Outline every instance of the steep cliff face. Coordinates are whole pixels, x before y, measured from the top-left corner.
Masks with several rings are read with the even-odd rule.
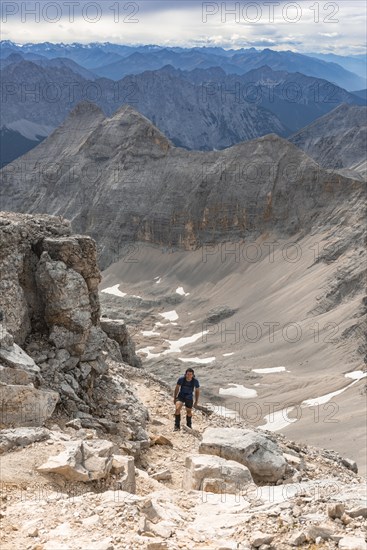
[[[362,106],[342,104],[326,115],[318,119],[292,136],[289,140],[309,155],[324,168],[337,169],[349,168],[359,173],[365,178],[367,174],[366,160],[367,138],[367,107]]]
[[[271,230],[290,235],[302,230],[309,230],[319,215],[350,196],[360,184],[337,174],[329,174],[299,149],[273,134],[220,151],[209,152],[189,151],[176,147],[146,118],[129,106],[123,107],[111,119],[104,119],[97,107],[83,103],[75,110],[61,127],[37,148],[2,170],[2,207],[7,210],[33,213],[38,212],[64,216],[71,220],[74,231],[90,234],[98,242],[101,267],[105,267],[122,256],[127,242],[142,241],[191,249],[220,240],[243,239]],[[49,163],[52,158],[58,159],[56,163]]]
[[[137,401],[117,377],[110,376],[106,359],[107,355],[106,348],[113,349],[115,358],[122,362],[122,352],[117,343],[110,341],[100,326],[100,309],[98,295],[98,286],[101,277],[97,263],[95,242],[88,236],[71,235],[70,223],[60,218],[9,213],[0,213],[0,307],[2,319],[2,336],[0,346],[0,380],[2,384],[1,403],[3,412],[2,423],[24,425],[24,419],[14,411],[26,401],[33,412],[42,399],[48,403],[47,412],[37,416],[33,414],[30,424],[40,424],[53,412],[57,401],[61,412],[81,418],[84,424],[115,432],[122,431],[144,439],[144,411],[137,406],[130,420],[124,423],[117,403],[123,401],[133,403]],[[41,395],[36,388],[48,389]],[[27,388],[27,384],[33,385],[34,391]],[[135,354],[131,353],[127,358],[133,359]],[[122,327],[126,338],[126,327]],[[8,399],[13,391],[13,398]]]

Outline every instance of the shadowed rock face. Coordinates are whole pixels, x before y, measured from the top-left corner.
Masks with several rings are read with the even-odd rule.
[[[100,110],[92,104],[81,103],[71,114],[64,124],[38,147],[2,170],[2,207],[7,210],[34,213],[38,212],[61,215],[71,220],[74,231],[88,234],[98,241],[101,267],[105,267],[120,257],[127,242],[142,241],[165,245],[175,245],[190,250],[204,244],[223,240],[244,239],[271,229],[288,235],[309,228],[319,213],[351,194],[360,184],[336,174],[331,175],[289,142],[275,135],[270,135],[220,151],[196,152],[174,147],[170,141],[142,115],[129,106],[120,108],[112,118],[105,118]]]

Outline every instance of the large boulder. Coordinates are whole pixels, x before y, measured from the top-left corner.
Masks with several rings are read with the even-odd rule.
[[[0,425],[7,427],[34,426],[42,426],[46,419],[51,416],[59,399],[59,395],[56,391],[36,389],[31,385],[0,385]]]
[[[33,359],[22,350],[18,345],[14,343],[14,339],[6,329],[4,323],[0,321],[0,383],[12,385],[29,385],[36,381],[37,376],[40,372],[40,368],[36,364]]]
[[[1,336],[0,341],[0,362],[11,368],[21,369],[27,371],[31,375],[35,375],[41,372],[39,368],[31,357],[24,352],[24,350],[14,343],[12,336],[8,333],[3,324],[0,324],[0,332]]]
[[[251,430],[236,428],[207,428],[204,433],[199,448],[200,454],[210,454],[219,456],[226,459],[235,461],[246,466],[250,471],[255,483],[264,482],[276,482],[284,477],[286,470],[287,464],[278,446],[272,441],[263,435]]]
[[[185,464],[186,469],[183,477],[182,488],[186,490],[202,490],[215,493],[238,493],[243,486],[253,482],[251,474],[247,467],[234,461],[225,459],[218,456],[198,454],[186,457]]]
[[[55,473],[60,475],[70,481],[82,481],[86,482],[106,478],[110,472],[112,467],[114,444],[106,440],[91,440],[86,442],[78,440],[66,444],[66,449],[58,455],[49,458],[47,462],[38,467],[37,470],[42,473]]]

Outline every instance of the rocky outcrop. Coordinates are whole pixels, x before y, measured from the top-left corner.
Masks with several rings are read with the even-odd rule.
[[[277,444],[272,441],[268,438],[251,430],[235,428],[220,429],[216,428],[209,428],[204,432],[202,441],[199,448],[199,453],[216,455],[225,459],[235,461],[246,466],[250,471],[255,482],[275,482],[283,478],[287,468],[287,464]]]
[[[111,376],[106,362],[108,337],[101,327],[98,288],[100,279],[95,242],[88,236],[71,235],[70,223],[59,218],[0,213],[0,272],[0,308],[3,320],[0,329],[0,394],[2,409],[2,422],[4,426],[29,426],[40,425],[51,416],[57,403],[60,410],[79,419],[81,426],[124,435],[129,439],[148,439],[143,427],[147,417],[145,409],[137,406],[138,402],[121,377],[121,373]],[[126,327],[123,328],[125,348],[134,352]],[[134,403],[134,413],[129,415],[126,411]]]
[[[112,319],[101,317],[100,321],[101,327],[111,340],[115,341],[118,345],[118,350],[121,356],[121,360],[135,367],[141,367],[142,365],[141,359],[135,354],[135,345],[130,335],[124,320],[118,319]]]
[[[0,454],[4,453],[16,447],[24,447],[29,445],[35,442],[49,440],[51,432],[48,429],[40,427],[35,428],[25,427],[20,428],[10,429],[5,429],[1,430],[0,439]]]

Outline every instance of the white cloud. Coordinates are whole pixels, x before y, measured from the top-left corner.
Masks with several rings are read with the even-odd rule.
[[[68,4],[62,0],[48,4],[59,5],[59,10],[46,9],[47,0],[41,0],[38,23],[34,21],[34,15],[24,11],[23,4],[28,10],[38,2],[2,3],[2,36],[17,42],[37,41],[64,42],[78,41],[84,43],[95,41],[106,41],[129,44],[152,43],[166,45],[192,46],[199,44],[209,44],[232,48],[248,47],[253,45],[272,47],[279,50],[292,49],[299,51],[332,51],[346,55],[350,53],[364,53],[366,37],[366,4],[364,0],[341,0],[337,2],[302,0],[297,3],[280,0],[274,3],[274,12],[269,6],[267,0],[257,1],[258,9],[253,8],[246,10],[246,6],[255,3],[246,1],[234,2],[210,2],[211,8],[203,12],[203,2],[196,0],[175,1],[147,0],[132,2],[109,0],[94,2],[100,9],[81,12],[84,3],[79,2],[74,14],[74,21],[70,14]],[[18,11],[12,15],[4,10],[4,6],[11,4],[18,6]],[[239,8],[236,15],[227,12],[237,4]],[[61,14],[60,20],[50,21]]]

